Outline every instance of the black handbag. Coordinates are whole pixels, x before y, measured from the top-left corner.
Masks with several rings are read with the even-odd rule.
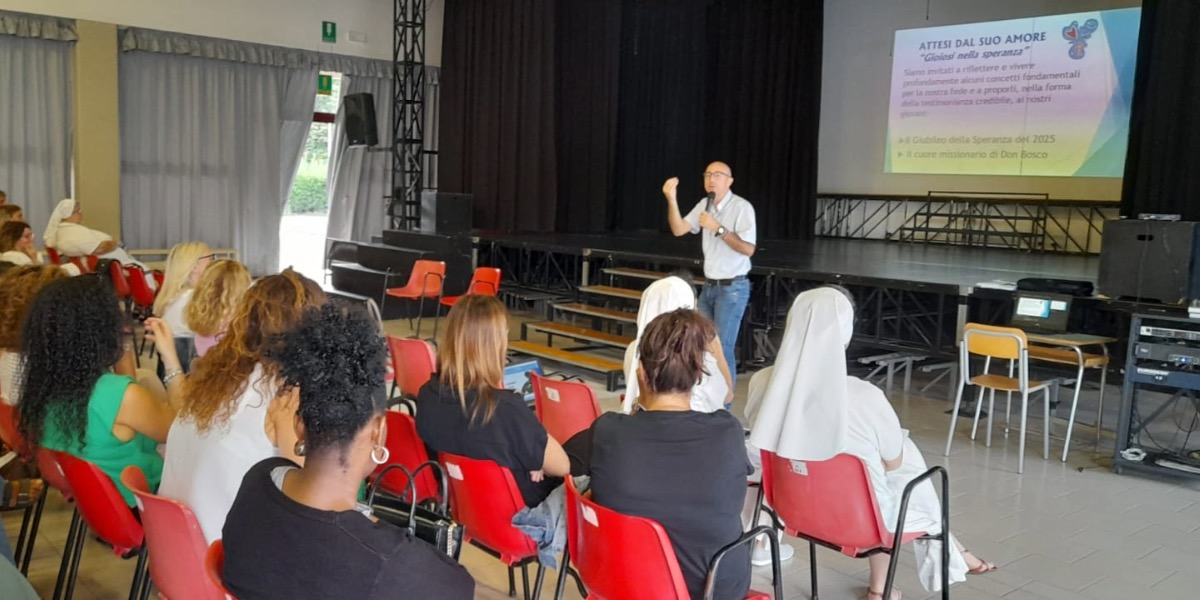
[[[415,537],[431,545],[454,560],[459,560],[463,537],[463,527],[448,516],[448,494],[445,488],[445,477],[440,465],[432,461],[420,464],[412,473],[400,464],[389,465],[382,470],[368,489],[366,503],[372,510],[374,515],[381,520],[406,529]],[[438,470],[442,503],[425,506],[416,503],[415,475],[426,467]],[[386,492],[377,495],[379,484],[387,473],[393,469],[402,471],[408,478],[408,483],[399,497]],[[411,501],[406,499],[411,492]]]

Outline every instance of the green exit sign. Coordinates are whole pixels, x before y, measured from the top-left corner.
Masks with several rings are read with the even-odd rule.
[[[332,75],[320,74],[318,77],[318,89],[317,91],[318,95],[323,95],[328,96],[332,95]]]
[[[336,23],[329,21],[322,21],[322,41],[325,43],[337,43]]]

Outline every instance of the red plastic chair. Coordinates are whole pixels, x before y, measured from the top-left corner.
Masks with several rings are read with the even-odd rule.
[[[49,490],[44,489],[36,502],[29,502],[0,510],[9,511],[23,510],[22,521],[17,543],[13,550],[18,568],[27,576],[32,553],[44,508],[45,500]],[[15,407],[0,401],[0,440],[11,450],[17,453],[25,463],[31,463],[33,458],[24,437],[20,434]]]
[[[121,482],[136,495],[145,534],[145,546],[154,560],[149,563],[150,576],[163,599],[224,600],[225,594],[212,583],[205,569],[206,541],[193,511],[181,502],[151,493],[144,473],[136,466],[130,465],[121,474]]]
[[[131,296],[131,287],[125,271],[120,262],[112,259],[108,264],[108,272],[109,278],[118,297],[121,300],[126,304],[128,310]]]
[[[146,272],[140,267],[136,265],[125,265],[126,278],[130,288],[131,297],[135,309],[141,313],[142,319],[149,317],[152,313],[152,309],[156,295],[155,291],[151,289],[146,279]]]
[[[540,598],[545,573],[543,565],[538,564],[535,584],[531,591],[527,565],[537,561],[537,546],[533,539],[512,525],[512,517],[526,506],[510,470],[490,460],[478,460],[441,452],[439,460],[445,470],[454,518],[462,525],[466,539],[475,546],[496,557],[509,568],[510,597],[515,595],[514,568],[521,568],[525,600]]]
[[[162,289],[165,279],[165,274],[163,271],[155,270],[150,272],[152,276],[156,283],[156,289]]]
[[[949,528],[948,479],[945,468],[934,466],[908,484],[901,498],[898,521],[893,535],[884,521],[870,481],[866,465],[857,457],[843,453],[824,461],[797,461],[783,458],[764,450],[762,454],[763,477],[753,523],[757,521],[764,502],[774,511],[787,534],[808,540],[810,544],[810,572],[813,597],[817,596],[817,581],[815,543],[836,550],[848,556],[862,558],[881,552],[891,554],[883,598],[890,598],[897,562],[895,549],[918,538],[947,540]],[[925,532],[904,532],[903,526],[911,493],[916,485],[939,474],[942,482],[942,534],[929,535]],[[948,563],[949,547],[942,543],[942,599],[949,599]]]
[[[413,270],[407,283],[404,287],[387,289],[387,294],[392,297],[419,301],[415,332],[414,337],[420,338],[420,329],[425,298],[436,298],[441,300],[446,269],[445,261],[417,260],[414,264]],[[410,327],[412,327],[413,319],[409,318]]]
[[[209,546],[205,556],[205,569],[210,580],[224,595],[227,600],[235,600],[234,596],[228,592],[224,585],[222,576],[225,557],[223,548],[223,544],[221,540],[216,540]]]
[[[55,248],[46,245],[45,249],[47,256],[52,264],[59,265],[63,264],[62,256],[60,254]]]
[[[536,412],[538,419],[557,442],[564,443],[577,433],[588,428],[601,414],[595,395],[591,387],[584,383],[558,380],[546,377],[530,371],[529,375],[532,381]]]
[[[35,453],[35,457],[41,477],[50,486],[60,491],[67,502],[74,502],[74,493],[53,451],[39,448]],[[77,507],[73,511],[72,519],[64,544],[64,548],[54,592],[51,597],[56,599],[60,597],[67,575],[71,568],[74,547],[83,527],[81,516]]]
[[[68,258],[69,262],[76,266],[79,270],[81,274],[87,274],[92,272],[86,265],[82,258],[73,256]]]
[[[502,277],[502,273],[499,268],[489,267],[478,267],[474,272],[466,290],[462,295],[443,297],[440,301],[438,317],[440,318],[440,306],[453,307],[462,296],[472,294],[479,294],[497,296]],[[439,321],[435,321],[434,338],[437,334]]]
[[[387,340],[391,358],[394,378],[390,396],[395,396],[398,389],[410,414],[415,414],[415,400],[419,391],[432,377],[436,370],[436,356],[433,346],[423,340],[411,338],[400,338],[388,335]]]
[[[420,465],[430,460],[424,443],[419,437],[414,418],[410,415],[395,411],[385,412],[387,423],[387,436],[385,444],[389,454],[389,460],[384,464],[377,467],[372,477],[377,476],[386,467],[393,464],[399,464],[412,473]],[[428,500],[441,501],[437,480],[430,469],[422,469],[416,476],[416,499],[418,503]],[[395,496],[403,496],[408,484],[408,477],[402,472],[393,471],[385,476],[379,483],[380,489]]]
[[[690,600],[689,592],[670,539],[661,525],[650,519],[622,514],[602,506],[579,494],[571,479],[567,478],[568,553],[563,567],[574,566],[587,587],[589,600],[615,600],[627,598],[648,598]],[[782,581],[778,557],[778,543],[769,526],[761,526],[746,533],[717,552],[710,563],[704,598],[710,600],[715,592],[715,575],[725,554],[739,546],[752,543],[760,535],[767,534],[772,549],[775,598],[783,598]],[[772,597],[768,594],[749,589],[746,600],[766,600]],[[560,597],[564,580],[560,576],[556,598]]]
[[[128,557],[136,552],[138,558],[129,595],[131,600],[148,597],[150,587],[147,575],[147,557],[143,527],[127,505],[112,480],[92,463],[63,452],[53,451],[54,456],[75,495],[77,510],[82,517],[83,522],[74,539],[74,548],[70,549],[73,559],[67,578],[66,598],[72,597],[84,543],[87,539],[86,530],[91,529],[101,540],[110,545],[117,556]]]

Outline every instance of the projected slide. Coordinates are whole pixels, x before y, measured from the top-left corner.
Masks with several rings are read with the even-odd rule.
[[[892,173],[1105,177],[1123,176],[1140,15],[1139,8],[898,31],[895,36],[885,172]]]

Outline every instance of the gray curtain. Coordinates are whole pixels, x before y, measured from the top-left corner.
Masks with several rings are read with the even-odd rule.
[[[390,226],[386,221],[387,196],[391,196],[391,157],[392,81],[389,68],[384,77],[343,74],[342,95],[366,92],[374,95],[377,121],[381,147],[388,151],[369,151],[365,148],[347,148],[341,103],[332,134],[336,144],[329,162],[328,189],[330,213],[326,235],[331,238],[364,241],[382,233],[383,228]],[[437,151],[440,68],[426,67],[425,150]],[[436,188],[436,159],[425,161],[427,187]],[[364,73],[379,73],[362,61],[351,64],[343,61],[337,67]]]
[[[0,12],[0,190],[6,191],[9,203],[21,206],[28,221],[39,235],[57,202],[71,195],[73,42],[76,38],[72,21],[12,13]]]
[[[381,235],[384,226],[387,197],[391,195],[391,159],[392,80],[389,74],[388,78],[344,75],[341,88],[343,94],[370,93],[374,95],[376,118],[380,142],[377,150],[360,147],[348,148],[344,126],[344,111],[340,100],[332,134],[335,146],[330,156],[327,185],[330,211],[326,235],[331,238],[361,241],[369,241],[373,235]]]
[[[130,50],[141,30],[123,31],[120,77],[122,224],[129,247],[165,248],[184,240],[200,240],[214,247],[234,247],[255,275],[274,272],[278,265],[280,220],[311,121],[315,99],[317,69],[315,61],[294,61],[280,67],[279,62],[196,57],[194,52],[159,52]],[[241,58],[256,47],[248,44]]]

